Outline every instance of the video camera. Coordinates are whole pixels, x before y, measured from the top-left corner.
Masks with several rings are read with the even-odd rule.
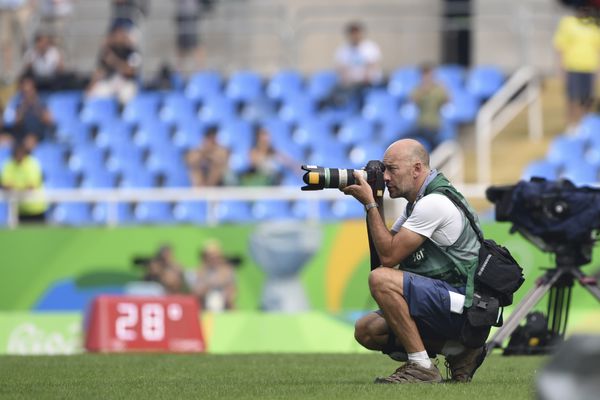
[[[384,164],[378,160],[370,160],[364,168],[359,170],[351,169],[327,168],[318,166],[302,165],[302,170],[307,171],[303,176],[303,180],[306,185],[300,188],[304,191],[321,190],[327,188],[337,188],[342,189],[346,187],[357,183],[354,175],[354,171],[360,172],[373,190],[374,195],[378,198],[383,197],[385,186],[383,175],[385,168]]]
[[[569,257],[577,266],[591,262],[591,251],[595,242],[594,231],[600,229],[600,189],[588,187],[577,187],[569,180],[549,181],[539,178],[532,178],[530,182],[522,181],[515,185],[487,188],[486,197],[496,205],[496,220],[513,222],[511,232],[517,231],[543,251],[555,253],[559,256]]]

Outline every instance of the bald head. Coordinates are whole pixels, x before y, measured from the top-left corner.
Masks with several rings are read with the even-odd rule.
[[[427,169],[430,169],[429,163],[430,161],[428,152],[421,143],[413,139],[401,139],[391,144],[387,149],[384,155],[384,158],[388,157],[390,158],[407,160],[412,163],[419,162]]]

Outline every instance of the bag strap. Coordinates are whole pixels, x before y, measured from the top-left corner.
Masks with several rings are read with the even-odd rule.
[[[443,192],[456,206],[462,210],[466,217],[469,221],[472,228],[475,232],[480,243],[484,243],[484,237],[482,232],[476,223],[472,214],[463,203],[453,192],[448,189],[444,189]]]

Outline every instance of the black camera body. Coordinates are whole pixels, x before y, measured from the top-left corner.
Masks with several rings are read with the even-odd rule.
[[[382,198],[384,193],[385,185],[383,174],[385,170],[384,164],[378,160],[370,160],[364,168],[359,170],[349,169],[329,168],[317,166],[306,165],[302,165],[302,170],[307,171],[303,176],[303,180],[306,185],[300,188],[304,191],[319,190],[327,188],[335,188],[342,189],[346,187],[357,183],[354,174],[355,171],[360,172],[371,187],[376,198]]]

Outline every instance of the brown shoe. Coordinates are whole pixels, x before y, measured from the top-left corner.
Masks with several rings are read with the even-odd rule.
[[[416,363],[409,361],[400,367],[392,374],[388,377],[379,377],[375,379],[375,383],[390,384],[422,383],[439,383],[443,380],[437,367],[432,363],[431,368],[425,368]]]
[[[450,370],[451,376],[451,380],[455,382],[464,382],[462,383],[470,382],[475,372],[483,362],[487,353],[484,346],[479,348],[473,349],[468,348],[458,355],[448,356],[446,358],[447,365]]]

